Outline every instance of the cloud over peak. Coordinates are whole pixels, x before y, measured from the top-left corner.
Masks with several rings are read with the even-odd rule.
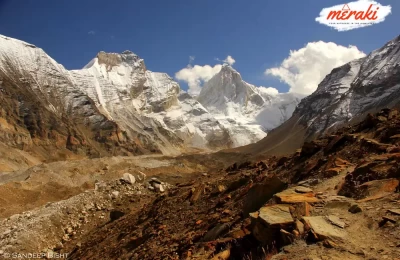
[[[298,93],[308,95],[315,91],[318,85],[326,75],[330,73],[332,69],[343,65],[355,59],[361,58],[366,55],[355,46],[351,46],[345,47],[332,42],[327,42],[319,41],[317,42],[310,42],[304,47],[298,50],[291,50],[288,57],[282,61],[279,67],[271,68],[266,70],[264,74],[275,76],[290,86],[289,92]]]
[[[216,74],[221,70],[222,66],[221,64],[217,64],[213,66],[207,65],[191,65],[194,61],[195,57],[193,56],[189,56],[189,63],[186,68],[182,69],[175,74],[175,79],[186,82],[189,86],[188,93],[195,96],[199,94],[204,83],[212,78]],[[219,61],[231,65],[235,64],[235,61],[232,56],[228,55],[224,60],[215,59]]]
[[[223,62],[229,64],[229,65],[233,65],[235,62],[235,58],[234,60],[232,56],[228,55],[226,59],[223,60]]]

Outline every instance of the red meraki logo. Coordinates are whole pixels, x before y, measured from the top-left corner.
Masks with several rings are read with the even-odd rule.
[[[320,23],[331,27],[339,31],[346,31],[373,25],[384,21],[386,17],[391,13],[391,5],[384,6],[379,3],[375,1],[365,0],[358,0],[360,1],[351,2],[326,8],[322,9],[319,15],[315,20]]]

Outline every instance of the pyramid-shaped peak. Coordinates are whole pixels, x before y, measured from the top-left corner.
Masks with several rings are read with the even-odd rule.
[[[231,72],[238,73],[232,66],[226,63],[225,62],[222,66],[221,71],[224,72]]]

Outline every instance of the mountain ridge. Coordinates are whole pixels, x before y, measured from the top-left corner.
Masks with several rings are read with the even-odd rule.
[[[271,154],[284,154],[292,152],[301,147],[303,143],[333,131],[344,125],[358,122],[364,118],[367,114],[376,112],[383,108],[397,108],[400,104],[400,36],[398,36],[381,47],[373,51],[366,57],[352,61],[331,71],[319,85],[316,91],[301,101],[290,119],[275,129],[269,132],[269,135],[257,144],[247,146],[240,150],[258,153],[267,152]],[[296,129],[289,133],[287,129]]]
[[[213,77],[220,86],[212,86],[218,89],[225,89],[225,92],[217,92],[200,102],[182,90],[177,82],[167,74],[148,70],[142,58],[130,51],[119,53],[108,53],[101,51],[80,70],[68,70],[49,56],[40,48],[25,42],[1,35],[2,50],[0,50],[0,80],[11,92],[18,88],[19,92],[12,95],[8,93],[9,110],[3,113],[5,123],[21,127],[22,131],[12,131],[13,135],[30,140],[23,144],[31,150],[42,140],[47,152],[40,152],[43,158],[50,156],[52,150],[64,149],[67,157],[77,153],[81,156],[129,155],[151,153],[159,153],[175,155],[185,152],[209,151],[230,148],[255,142],[264,137],[268,128],[260,124],[256,116],[262,107],[275,106],[272,95],[267,97],[255,86],[243,81],[239,73],[230,66],[224,65],[222,70]],[[22,123],[21,118],[27,115],[16,113],[21,109],[20,104],[31,104],[25,109],[38,111],[27,121]],[[226,105],[222,114],[215,110],[210,111],[209,101],[216,97]],[[7,145],[18,146],[12,138],[3,138]],[[57,128],[57,135],[50,134],[46,129]],[[43,133],[37,136],[36,143],[31,140],[37,131]],[[233,86],[237,86],[236,94],[228,89]],[[39,127],[36,122],[40,122],[44,118],[45,125]],[[222,73],[225,80],[217,80]],[[14,119],[7,118],[9,114],[14,114]],[[19,96],[22,102],[14,102]],[[229,96],[232,102],[224,99]],[[4,126],[1,131],[6,132]],[[278,122],[283,120],[281,116]]]

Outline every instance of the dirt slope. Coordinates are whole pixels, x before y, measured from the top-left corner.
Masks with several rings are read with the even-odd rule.
[[[139,214],[128,214],[114,222],[94,230],[82,240],[78,247],[72,245],[71,259],[258,259],[396,259],[400,257],[399,242],[400,229],[398,212],[400,207],[399,185],[400,171],[400,117],[398,111],[386,109],[375,115],[370,115],[360,124],[342,129],[333,134],[303,145],[301,151],[286,157],[265,157],[263,161],[234,164],[226,169],[212,170],[202,177],[180,184],[160,195],[151,203],[144,206]],[[290,222],[276,229],[272,224],[264,226],[261,213],[275,207],[288,208],[290,213],[273,213],[275,218],[290,217]],[[298,228],[298,222],[302,222],[303,228]],[[316,227],[313,221],[321,221]]]

